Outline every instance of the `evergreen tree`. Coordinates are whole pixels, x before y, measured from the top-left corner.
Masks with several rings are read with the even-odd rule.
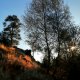
[[[4,33],[6,36],[10,41],[11,46],[14,45],[18,45],[19,40],[21,39],[20,34],[20,23],[21,25],[20,21],[16,15],[11,15],[7,16],[7,17],[4,22],[3,24],[4,26]]]

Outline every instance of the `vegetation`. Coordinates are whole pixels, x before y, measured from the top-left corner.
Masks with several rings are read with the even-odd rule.
[[[80,26],[73,23],[71,13],[70,15],[69,7],[65,5],[63,0],[32,0],[32,2],[30,6],[28,11],[23,15],[23,18],[24,24],[21,23],[19,19],[16,15],[8,15],[4,21],[3,25],[4,27],[3,31],[0,34],[0,79],[5,80],[79,80],[80,78],[79,76],[80,72]],[[44,57],[42,63],[38,62],[33,58],[35,57],[31,55],[31,50],[25,50],[21,49],[14,45],[18,45],[20,40],[21,40],[20,31],[21,31],[20,27],[21,28],[25,29],[25,33],[26,33],[25,37],[26,41],[31,47],[33,53],[35,54],[36,51],[38,51],[44,54]],[[58,56],[56,58],[54,55],[54,54]],[[21,25],[25,25],[24,27]]]
[[[53,54],[53,49],[55,54],[56,51],[58,53],[58,57],[64,57],[66,59],[74,54],[69,54],[72,53],[73,51],[71,53],[70,48],[73,46],[77,46],[75,45],[78,44],[77,40],[77,36],[75,35],[79,34],[76,32],[78,32],[80,28],[73,24],[69,9],[69,7],[64,5],[64,4],[63,0],[32,0],[32,3],[30,8],[28,12],[26,13],[25,11],[24,19],[23,17],[26,26],[25,27],[27,31],[26,30],[27,34],[27,38],[26,42],[27,41],[29,45],[31,45],[33,52],[35,49],[35,51],[37,50],[41,52],[41,53],[45,53],[45,55],[47,59],[47,65],[48,63],[47,67],[49,70],[49,66],[50,67]]]
[[[9,41],[10,39],[10,45],[18,45],[18,40],[20,40],[21,39],[20,34],[20,25],[21,25],[20,21],[16,15],[9,15],[5,20],[3,24],[4,25],[4,29],[3,34]]]
[[[51,76],[41,72],[43,71],[43,72],[45,71],[41,70],[39,64],[34,60],[36,59],[33,59],[29,53],[22,53],[22,52],[18,47],[18,51],[17,48],[4,46],[5,45],[0,45],[0,78],[3,80],[19,80],[17,79],[22,80],[33,80],[31,79],[36,80],[45,80],[43,79],[48,80],[50,80],[48,79],[53,80],[53,78]]]

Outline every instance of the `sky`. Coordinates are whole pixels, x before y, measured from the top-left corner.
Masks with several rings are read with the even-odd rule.
[[[76,22],[74,23],[80,25],[80,0],[63,0],[65,1],[65,5],[66,3],[69,7],[71,14],[72,18],[73,16],[73,21]]]
[[[0,32],[2,30],[4,19],[9,15],[14,15],[12,14],[19,16],[17,17],[22,18],[23,13],[24,15],[24,10],[28,8],[31,1],[32,0],[0,0],[0,24],[1,28],[0,26]]]
[[[0,0],[0,33],[3,29],[3,23],[5,19],[8,15],[17,15],[18,17],[21,21],[22,23],[22,16],[24,15],[24,11],[27,10],[27,9],[29,6],[31,2],[31,0]],[[25,43],[24,42],[24,38],[23,41],[20,41],[20,43],[19,47],[24,48],[22,49],[26,49]],[[23,36],[22,34],[23,38],[25,37]],[[23,32],[22,31],[22,33],[23,33]],[[28,46],[28,48],[29,48],[29,47]]]
[[[0,31],[4,30],[3,29],[3,23],[5,18],[9,15],[17,15],[20,20],[22,21],[22,16],[24,15],[24,11],[27,10],[28,7],[30,6],[31,0],[0,0]],[[73,15],[73,20],[75,23],[80,25],[80,0],[64,0],[65,4],[67,4],[69,6],[72,17]],[[24,31],[22,31],[22,35],[23,39],[24,40],[20,41],[20,45],[18,47],[22,48],[23,49],[30,49],[30,48],[25,42],[24,36],[23,35]],[[37,53],[39,57],[39,58],[36,59],[39,60],[40,57],[41,59],[42,55],[41,55],[38,53]],[[37,55],[34,56],[37,57]]]

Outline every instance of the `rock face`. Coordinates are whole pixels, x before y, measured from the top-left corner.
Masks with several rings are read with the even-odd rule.
[[[21,68],[28,69],[34,69],[39,68],[39,66],[36,61],[35,61],[31,55],[31,50],[23,50],[19,48],[15,47],[7,47],[1,44],[0,47],[0,58],[4,58],[6,61],[7,62],[10,64],[12,64],[16,63],[16,64],[21,66]]]

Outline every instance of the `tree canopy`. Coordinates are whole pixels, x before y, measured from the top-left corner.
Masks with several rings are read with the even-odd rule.
[[[4,29],[3,34],[10,40],[10,44],[13,45],[17,45],[19,41],[17,41],[21,39],[20,34],[20,25],[21,25],[20,21],[16,15],[10,15],[8,16],[7,16],[3,24],[4,25]]]

